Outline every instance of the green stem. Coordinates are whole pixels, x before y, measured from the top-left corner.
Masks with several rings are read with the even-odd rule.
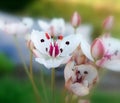
[[[37,103],[40,103],[40,96],[37,88],[33,78],[31,74],[30,72],[29,74],[28,68],[24,60],[23,55],[20,48],[19,47],[18,41],[15,35],[14,38],[14,39],[16,46],[17,49],[21,60],[23,64],[24,69],[28,76],[30,80],[34,90],[36,97]],[[32,69],[32,64],[31,66],[31,71]]]
[[[30,53],[30,74],[33,78],[33,73],[32,66],[33,62],[32,64],[33,55],[31,50]]]
[[[45,95],[45,100],[46,102],[44,103],[49,103],[48,97],[46,91],[46,86],[44,81],[44,77],[43,70],[41,68],[40,71],[41,69],[40,73],[41,79],[41,83],[43,91],[44,97]]]
[[[53,67],[51,70],[51,91],[52,95],[51,93],[52,99],[52,103],[55,103],[54,91],[55,87],[55,69]]]
[[[70,92],[69,99],[69,103],[72,103],[73,94],[71,93]]]

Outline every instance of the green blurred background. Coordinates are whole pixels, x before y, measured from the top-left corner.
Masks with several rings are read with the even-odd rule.
[[[115,17],[115,21],[114,26],[112,32],[112,36],[117,37],[115,38],[120,38],[120,0],[16,0],[0,0],[0,11],[9,13],[14,15],[23,16],[30,16],[36,19],[40,17],[41,18],[45,18],[50,19],[54,17],[62,17],[67,21],[69,22],[72,15],[74,11],[78,11],[82,18],[82,23],[88,23],[92,24],[94,28],[93,37],[93,38],[101,34],[102,32],[102,22],[107,16],[112,15]],[[21,65],[16,65],[3,54],[0,54],[0,103],[24,103],[28,102],[29,103],[36,103],[35,98],[33,90],[30,82],[29,81],[23,68]],[[105,91],[105,88],[102,89],[97,87],[94,90],[90,96],[91,97],[86,97],[91,99],[91,103],[120,103],[120,88],[114,89],[115,90],[110,89]],[[64,83],[63,78],[58,78],[57,76],[58,86],[61,82],[61,86],[56,89],[56,103],[62,103],[61,96],[61,87],[64,87]],[[41,86],[39,73],[36,73],[35,79],[38,85],[40,91],[43,95],[43,90]],[[51,86],[47,85],[45,87],[47,91],[48,96],[50,95],[49,91],[50,87]],[[45,75],[45,79],[47,82],[48,85],[49,83],[49,75]]]

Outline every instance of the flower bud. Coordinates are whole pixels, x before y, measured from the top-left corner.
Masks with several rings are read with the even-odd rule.
[[[105,52],[104,46],[101,40],[101,39],[98,38],[94,40],[91,46],[91,54],[94,59],[94,60],[98,60],[102,58],[104,56],[104,52]]]
[[[112,29],[113,24],[114,20],[114,17],[112,16],[108,16],[103,22],[103,27],[105,30],[109,30]]]
[[[79,26],[81,22],[81,18],[79,14],[77,13],[79,12],[74,12],[73,16],[72,14],[71,23],[74,28],[75,28]]]

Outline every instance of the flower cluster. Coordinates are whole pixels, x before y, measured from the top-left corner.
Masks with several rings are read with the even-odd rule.
[[[103,26],[105,33],[100,36],[93,41],[92,43],[88,43],[88,42],[84,35],[79,30],[80,25],[81,23],[81,19],[80,15],[76,12],[72,16],[71,20],[71,24],[67,23],[65,23],[64,19],[60,18],[58,19],[54,19],[50,22],[46,22],[42,20],[38,20],[38,24],[41,30],[41,31],[36,30],[32,30],[32,32],[27,34],[29,34],[27,37],[27,44],[28,48],[32,51],[36,61],[39,63],[44,65],[47,69],[59,67],[61,65],[66,64],[64,71],[65,83],[65,87],[70,91],[75,94],[79,96],[84,96],[88,94],[89,94],[90,90],[99,79],[98,73],[99,69],[100,68],[104,68],[115,71],[120,71],[120,44],[120,40],[111,37],[110,32],[111,29],[113,24],[113,18],[114,17],[110,16],[104,20]],[[28,19],[18,23],[5,23],[1,21],[0,22],[0,27],[3,31],[8,33],[9,34],[26,34],[27,30],[31,28],[33,23],[33,21]]]

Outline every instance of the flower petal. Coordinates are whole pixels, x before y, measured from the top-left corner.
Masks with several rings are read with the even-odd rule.
[[[47,32],[48,29],[50,25],[46,22],[41,20],[38,20],[38,24],[41,29],[46,32]]]
[[[104,62],[104,65],[103,63],[101,67],[114,71],[119,71],[120,73],[120,60],[106,60],[108,61]]]
[[[65,32],[65,23],[64,19],[60,18],[54,18],[51,22],[50,27],[53,27],[53,34],[57,36],[61,34],[63,35]]]
[[[48,40],[45,34],[45,32],[41,32],[34,30],[33,30],[31,34],[31,40],[34,44],[35,48],[39,50],[40,52],[40,53],[48,55],[47,54],[46,47],[48,50],[50,43],[51,40],[49,38]],[[48,35],[49,37],[49,34]],[[42,40],[42,41],[41,42],[41,40]]]
[[[59,67],[62,63],[63,65],[65,60],[66,61],[69,60],[69,57],[66,57],[62,58],[36,58],[35,60],[41,64],[45,65],[45,67],[49,68],[47,69]]]
[[[72,55],[70,54],[77,48],[81,41],[80,40],[81,37],[79,33],[78,35],[70,35],[64,38],[61,42],[60,47],[61,51],[61,55],[60,56]]]
[[[110,53],[108,54],[113,54],[117,51],[118,52],[120,52],[120,40],[110,37],[106,38],[104,37],[102,38],[104,45],[105,50],[106,48],[106,52]]]
[[[101,39],[97,38],[93,41],[93,42],[91,46],[91,51],[92,57],[96,60],[97,60],[101,59],[104,55],[105,51],[104,46]]]
[[[71,85],[70,88],[74,94],[78,95],[79,96],[84,96],[88,94],[89,94],[89,88],[86,87],[79,83],[75,83]]]
[[[91,55],[91,51],[90,46],[88,42],[85,42],[87,41],[82,38],[84,37],[81,37],[80,40],[81,41],[80,46],[83,53],[86,57],[92,61],[93,61],[93,59]]]
[[[75,65],[74,61],[70,61],[70,63],[69,61],[65,67],[64,71],[64,75],[65,81],[69,81],[68,80],[72,75],[74,73],[72,69],[74,68],[74,63]]]

